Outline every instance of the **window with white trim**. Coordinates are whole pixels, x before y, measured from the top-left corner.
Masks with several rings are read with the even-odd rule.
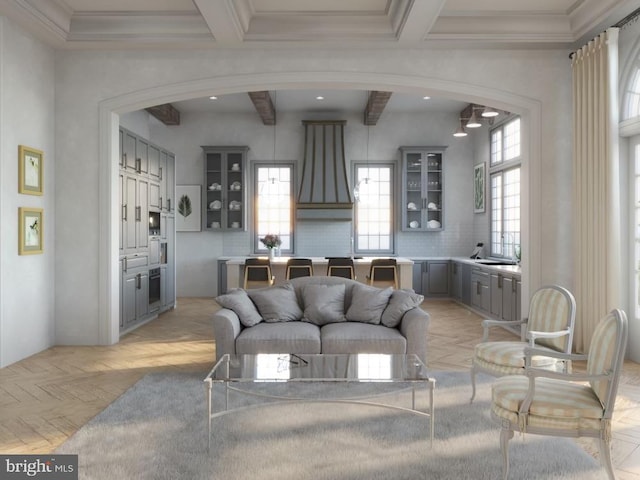
[[[490,219],[490,256],[503,258],[514,259],[520,256],[521,232],[520,218],[521,182],[521,142],[520,119],[515,118],[491,130],[490,137]]]
[[[282,242],[279,248],[282,253],[293,253],[294,242],[293,237],[293,178],[294,168],[292,163],[254,163],[254,203],[255,207],[254,214],[254,253],[267,253],[267,249],[259,240],[268,234],[274,234],[279,236]]]
[[[392,206],[394,178],[394,166],[390,164],[377,164],[373,165],[356,163],[355,167],[355,210],[354,227],[355,241],[354,250],[359,253],[394,253],[394,236]]]

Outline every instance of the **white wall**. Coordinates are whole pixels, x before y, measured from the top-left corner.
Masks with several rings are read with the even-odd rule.
[[[473,234],[472,181],[473,152],[471,139],[455,139],[452,134],[458,123],[458,114],[434,112],[428,114],[383,114],[377,125],[369,129],[369,161],[394,161],[398,165],[396,173],[398,184],[401,176],[399,146],[448,146],[445,155],[445,231],[425,233],[402,232],[397,235],[397,255],[412,257],[464,255],[470,252],[476,240]],[[176,153],[176,184],[181,185],[201,185],[204,192],[202,145],[249,145],[248,160],[273,160],[273,126],[264,126],[256,114],[182,114],[180,126],[151,128],[149,139],[155,143],[162,141],[165,147]],[[215,296],[217,292],[217,270],[216,259],[221,256],[252,254],[251,233],[202,232],[177,232],[177,296]],[[295,225],[296,239],[296,254],[304,256],[329,256],[348,255],[350,251],[350,222],[299,222]],[[304,128],[301,121],[315,118],[314,112],[280,112],[278,116],[276,147],[276,160],[297,161],[298,175],[302,168],[304,145]],[[367,160],[366,148],[367,130],[362,122],[361,113],[333,114],[332,118],[348,121],[345,130],[345,154],[351,174],[351,162]]]
[[[56,211],[55,206],[55,172],[56,159],[54,135],[54,52],[29,36],[0,16],[0,186],[0,230],[2,234],[0,238],[0,368],[54,345],[54,312],[55,294],[54,279]],[[18,194],[18,148],[21,144],[44,151],[44,196]],[[32,207],[43,208],[44,254],[18,256],[18,207]]]

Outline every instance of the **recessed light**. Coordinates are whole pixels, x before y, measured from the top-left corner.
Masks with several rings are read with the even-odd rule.
[[[428,100],[432,97],[429,96],[423,96],[423,100]]]
[[[322,101],[320,100],[324,100],[324,97],[322,96],[317,96],[316,99],[317,100]]]
[[[219,98],[216,96],[210,96],[210,98],[209,96],[210,100],[216,100]]]

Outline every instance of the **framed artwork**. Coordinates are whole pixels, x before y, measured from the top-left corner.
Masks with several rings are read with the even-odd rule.
[[[19,229],[18,233],[19,247],[19,255],[38,254],[43,253],[43,209],[39,208],[25,207],[19,207]]]
[[[485,212],[485,164],[481,163],[474,167],[474,213],[481,213]]]
[[[176,186],[176,198],[177,202],[175,219],[176,231],[201,231],[201,218],[202,214],[201,199],[201,185],[187,185],[185,186]]]
[[[19,145],[19,193],[34,195],[43,195],[43,152],[23,145]]]

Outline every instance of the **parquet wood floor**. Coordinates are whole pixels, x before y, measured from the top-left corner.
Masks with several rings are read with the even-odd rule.
[[[124,336],[117,345],[89,347],[54,347],[0,370],[0,453],[49,453],[146,374],[157,371],[209,371],[215,354],[210,316],[218,307],[211,298],[179,298],[176,309]],[[428,300],[422,305],[432,316],[429,339],[429,368],[440,370],[468,371],[474,346],[481,339],[480,317],[449,300]],[[619,480],[640,479],[640,364],[626,362],[614,418],[613,458]],[[597,450],[591,440],[579,440],[580,444],[594,455]],[[514,334],[497,331],[492,339],[512,339]]]

